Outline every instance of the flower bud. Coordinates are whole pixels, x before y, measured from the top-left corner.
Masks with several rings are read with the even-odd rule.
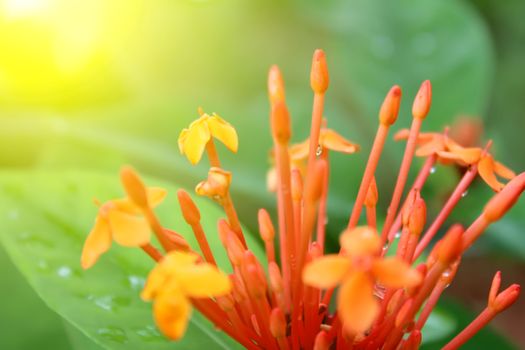
[[[275,142],[281,144],[287,144],[291,136],[291,125],[290,116],[287,108],[284,102],[278,101],[272,106],[271,117],[271,124],[272,134]]]
[[[378,199],[378,192],[375,177],[372,177],[372,180],[369,187],[365,198],[364,205],[369,208],[375,207],[377,203]]]
[[[187,192],[183,190],[179,190],[177,193],[178,198],[183,217],[188,224],[192,226],[196,225],[200,223],[200,214],[199,210]]]
[[[136,205],[141,208],[148,208],[148,199],[146,190],[145,186],[140,178],[133,168],[127,166],[122,168],[120,173],[121,179],[122,184],[128,196],[133,202]]]
[[[521,194],[525,189],[525,172],[520,174],[513,179],[499,192],[494,195],[487,204],[484,209],[483,214],[486,220],[490,222],[494,222],[500,219],[506,212],[512,208]]]
[[[426,79],[422,84],[417,94],[413,104],[412,111],[414,118],[419,119],[425,119],[430,109],[432,100],[432,87],[430,81]]]
[[[272,241],[273,241],[275,234],[274,226],[273,225],[270,217],[268,213],[265,209],[260,209],[258,212],[259,229],[261,237],[265,242]]]
[[[197,185],[195,190],[197,194],[203,196],[207,196],[215,200],[221,200],[227,195],[231,181],[231,173],[220,168],[216,167],[212,167],[209,171],[207,180],[201,182]]]
[[[462,237],[464,230],[462,226],[458,224],[452,226],[441,240],[441,242],[436,253],[437,260],[441,261],[443,264],[448,265],[458,258],[462,250]]]
[[[494,301],[491,305],[497,312],[501,312],[509,307],[518,299],[520,292],[521,287],[517,284],[513,284],[502,292],[497,295]]]
[[[164,236],[173,244],[173,248],[176,250],[181,251],[188,252],[192,249],[188,243],[184,237],[176,232],[175,231],[164,228]]]
[[[379,119],[381,124],[388,126],[394,124],[397,119],[399,110],[402,93],[401,89],[398,85],[394,85],[389,91],[384,100],[379,112]]]
[[[404,226],[407,227],[410,233],[419,236],[423,230],[425,225],[426,219],[426,206],[424,200],[422,199],[418,190],[414,189],[409,195],[406,206],[403,211],[402,221]]]
[[[277,65],[273,65],[270,69],[268,77],[268,91],[270,102],[272,105],[278,102],[285,102],[285,92],[283,79],[280,71]]]
[[[282,274],[281,276],[280,270],[278,266],[275,262],[270,262],[268,266],[268,271],[271,290],[275,292],[280,292],[282,291],[284,286],[283,283]]]
[[[274,337],[278,339],[286,336],[286,330],[287,326],[284,314],[281,309],[277,307],[272,310],[270,316],[270,331]]]
[[[312,61],[311,73],[310,77],[311,85],[312,90],[316,93],[322,94],[327,90],[329,83],[329,78],[326,60],[325,54],[323,50],[317,49],[314,53]]]

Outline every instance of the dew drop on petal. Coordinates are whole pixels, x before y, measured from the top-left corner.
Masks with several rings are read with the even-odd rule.
[[[318,145],[316,151],[316,156],[320,156],[322,154],[323,150],[322,146],[320,145]]]

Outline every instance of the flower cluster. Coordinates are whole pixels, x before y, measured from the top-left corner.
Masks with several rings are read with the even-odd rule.
[[[440,133],[419,132],[430,110],[432,94],[430,81],[424,82],[414,100],[411,127],[398,132],[394,139],[407,141],[406,146],[384,222],[376,219],[378,192],[375,181],[376,169],[390,129],[397,119],[401,100],[401,88],[395,85],[388,92],[379,112],[379,126],[347,225],[339,237],[340,251],[334,254],[325,254],[329,168],[329,152],[355,153],[360,147],[325,126],[323,109],[329,78],[324,51],[318,50],[314,53],[311,71],[311,85],[314,95],[310,137],[299,145],[290,145],[291,123],[285,100],[284,82],[276,65],[269,72],[270,123],[274,145],[271,155],[273,168],[268,175],[268,186],[277,196],[277,226],[273,224],[270,214],[264,208],[258,212],[259,232],[265,247],[266,257],[256,257],[248,246],[230,193],[231,173],[222,167],[214,141],[218,140],[233,152],[237,151],[238,141],[235,129],[216,114],[209,115],[199,110],[200,118],[180,133],[179,148],[192,164],[198,163],[205,152],[211,166],[207,178],[196,186],[196,194],[210,198],[223,208],[226,218],[217,222],[217,231],[230,262],[233,273],[228,275],[220,270],[206,236],[215,233],[203,231],[200,211],[187,192],[179,189],[178,196],[183,216],[200,247],[190,247],[183,236],[162,226],[154,210],[167,193],[163,189],[147,188],[133,169],[126,167],[121,172],[121,180],[127,197],[100,205],[95,225],[85,243],[81,261],[83,268],[90,268],[114,241],[126,247],[139,247],[156,262],[142,293],[143,300],[153,300],[153,312],[157,325],[166,336],[175,340],[183,337],[193,306],[216,326],[248,349],[418,349],[424,337],[422,330],[442,293],[453,280],[463,255],[491,223],[500,219],[514,204],[525,189],[525,172],[518,175],[495,160],[490,151],[491,141],[483,148],[465,147],[451,138],[447,129]],[[436,217],[430,221],[421,192],[436,163],[462,167],[462,178]],[[446,345],[444,349],[456,349],[517,299],[521,287],[515,284],[500,292],[501,276],[497,271],[490,289],[487,306],[473,322]],[[469,227],[455,224],[443,229],[447,218],[478,174],[496,193]],[[414,156],[423,157],[425,161],[413,183],[407,187],[409,172]],[[440,230],[445,232],[429,251],[424,253]],[[153,231],[162,250],[150,242]],[[506,185],[497,176],[510,180]]]

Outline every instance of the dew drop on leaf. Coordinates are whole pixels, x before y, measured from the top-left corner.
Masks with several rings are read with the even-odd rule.
[[[121,344],[125,344],[128,340],[128,338],[124,330],[121,328],[113,326],[110,326],[106,327],[100,328],[97,330],[97,334],[101,337],[107,340],[108,340]]]

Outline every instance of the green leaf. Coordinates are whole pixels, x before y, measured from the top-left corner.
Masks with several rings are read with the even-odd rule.
[[[105,348],[118,349],[169,349],[236,348],[236,344],[222,333],[217,331],[198,313],[194,312],[186,336],[179,342],[170,342],[160,335],[153,324],[150,305],[138,297],[148,272],[155,264],[138,249],[125,249],[114,245],[111,251],[102,257],[94,268],[84,272],[78,264],[83,242],[92,225],[97,210],[92,204],[93,196],[103,200],[122,196],[117,176],[109,176],[91,173],[71,172],[2,172],[0,176],[0,195],[1,239],[13,261],[47,305]],[[216,220],[222,215],[220,210],[205,199],[196,198],[196,202],[201,209],[204,229],[220,265],[227,270],[227,257],[220,245],[216,229]],[[170,194],[158,211],[162,224],[183,234],[191,232],[182,219],[174,188],[158,181],[146,181],[150,185],[159,185],[169,189]],[[248,242],[257,255],[262,255],[258,244],[248,236]],[[189,235],[185,235],[190,243],[196,248],[195,238]]]

